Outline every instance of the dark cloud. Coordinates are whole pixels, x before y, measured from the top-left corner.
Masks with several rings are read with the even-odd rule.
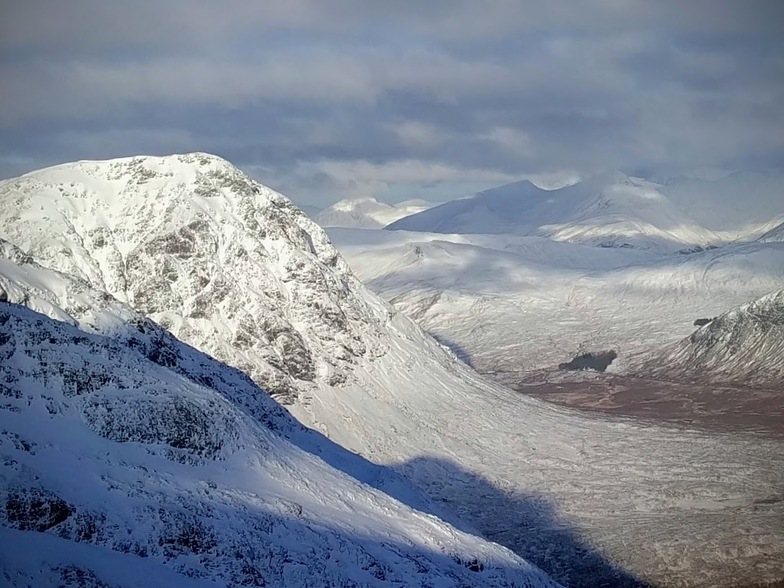
[[[392,197],[465,192],[534,173],[563,170],[684,168],[694,166],[767,166],[784,164],[784,22],[780,2],[597,0],[545,2],[443,0],[386,2],[294,0],[265,2],[182,0],[111,3],[95,0],[34,0],[0,5],[0,176],[12,175],[38,166],[75,159],[201,150],[219,153],[296,198],[323,203],[343,196],[375,193]]]

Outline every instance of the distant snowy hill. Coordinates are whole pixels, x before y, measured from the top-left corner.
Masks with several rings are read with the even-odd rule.
[[[381,228],[400,219],[426,210],[435,204],[421,200],[410,200],[393,205],[380,202],[373,198],[361,198],[344,200],[340,201],[325,209],[313,218],[321,227],[372,228]]]
[[[515,393],[480,377],[413,323],[365,288],[355,277],[322,230],[282,196],[253,181],[222,159],[201,154],[158,158],[145,157],[59,166],[0,183],[0,235],[29,251],[44,264],[75,274],[172,330],[181,340],[242,370],[285,402],[296,417],[337,443],[405,477],[443,511],[449,522],[498,542],[570,586],[665,584],[711,587],[781,579],[779,562],[784,558],[783,502],[775,498],[784,484],[784,452],[780,441],[668,429],[574,413]],[[599,271],[620,271],[619,262],[642,252],[607,248],[608,258],[583,262],[570,243],[552,243],[565,274],[586,262]],[[221,490],[216,469],[203,476],[180,468],[168,481],[173,487],[194,480],[214,481]],[[245,472],[240,499],[252,500],[255,457],[230,470]],[[529,320],[549,321],[525,300],[516,310]],[[521,255],[529,246],[505,237],[510,254]],[[253,449],[251,432],[225,445]],[[543,238],[531,247],[538,257],[553,252]],[[370,523],[358,522],[351,536],[369,537]],[[574,300],[584,309],[593,307],[593,291]],[[125,480],[126,470],[109,471],[107,484]],[[524,342],[528,334],[510,327],[508,336]],[[459,252],[464,262],[483,264],[487,257],[472,257]],[[230,508],[217,508],[204,515],[230,516]],[[459,556],[468,573],[480,566]],[[152,376],[169,382],[166,372],[151,371]],[[345,489],[345,504],[360,491]],[[347,519],[335,506],[340,529]],[[318,563],[325,555],[318,549],[311,557]],[[483,585],[482,581],[460,580],[464,585]]]
[[[765,242],[784,242],[784,221],[781,224],[775,227],[763,235],[760,239],[760,241]]]
[[[776,225],[784,222],[784,170],[771,170],[763,172],[737,172],[710,179],[677,178],[668,180],[661,190],[688,215],[701,225],[715,232],[725,239],[730,240],[740,239],[749,240],[755,239]]]
[[[784,386],[784,290],[779,290],[763,297],[725,312],[697,330],[691,336],[652,354],[644,355],[641,365],[630,365],[629,370],[663,379],[773,387],[780,389]]]
[[[736,244],[689,254],[661,255],[641,250],[622,248],[595,248],[537,237],[329,229],[330,237],[363,282],[452,348],[476,368],[514,386],[537,370],[553,368],[584,351],[616,350],[621,355],[613,367],[622,367],[629,354],[654,350],[691,334],[696,318],[717,315],[732,306],[760,296],[784,285],[784,243]]]
[[[429,509],[428,503],[396,474],[365,461],[302,426],[244,375],[190,348],[115,299],[65,275],[42,268],[7,243],[0,243],[0,371],[4,401],[0,411],[0,584],[12,586],[290,586],[463,585],[555,587],[542,573],[501,547],[459,531],[416,507]]]
[[[391,224],[388,229],[444,233],[478,233],[546,236],[553,239],[606,247],[631,247],[667,251],[723,243],[743,237],[757,238],[764,224],[775,215],[784,215],[784,204],[777,177],[766,182],[735,175],[713,182],[691,180],[664,186],[615,172],[590,177],[571,186],[549,191],[537,187],[527,180],[485,191],[473,197],[449,202]],[[750,210],[738,215],[735,210],[744,206],[743,202],[752,186],[754,191]],[[715,194],[708,189],[720,187],[722,192]]]

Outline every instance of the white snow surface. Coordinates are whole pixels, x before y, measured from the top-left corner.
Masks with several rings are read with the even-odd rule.
[[[743,238],[749,239],[758,237],[784,219],[784,175],[754,176],[735,174],[714,182],[685,180],[666,186],[617,172],[593,175],[575,184],[556,190],[543,190],[526,180],[487,190],[469,198],[449,202],[390,224],[389,229],[425,232],[536,235],[558,240],[604,247],[629,247],[667,252],[685,248],[720,244]]]
[[[357,358],[384,355],[386,344],[381,326],[389,311],[377,302],[357,294],[356,280],[319,227],[283,196],[257,183],[220,158],[204,154],[190,154],[165,158],[141,157],[102,162],[81,162],[42,170],[0,184],[0,236],[20,247],[46,266],[82,278],[129,304],[190,344],[239,369],[283,401],[290,401],[309,384],[346,382],[350,378]]]
[[[372,197],[342,200],[323,210],[313,217],[320,226],[327,227],[366,228],[382,228],[405,217],[421,212],[435,205],[427,201],[416,199],[394,204],[383,203]]]
[[[368,462],[302,426],[244,375],[188,347],[123,304],[75,279],[39,266],[3,242],[4,257],[0,266],[0,348],[3,404],[0,408],[0,584],[12,586],[282,586],[557,586],[542,573],[506,549],[456,529],[430,513],[435,508],[396,473]]]
[[[784,222],[783,222],[763,235],[760,239],[760,241],[765,242],[784,242]]]
[[[330,229],[330,236],[362,281],[480,370],[513,385],[538,370],[551,369],[583,352],[614,349],[620,357],[610,368],[622,372],[627,356],[657,350],[692,334],[694,319],[717,316],[728,308],[754,299],[784,286],[784,243],[754,243],[730,245],[689,254],[660,255],[633,249],[596,248],[535,237]]]
[[[572,586],[639,585],[635,577],[660,584],[708,587],[780,579],[784,550],[784,445],[779,441],[665,428],[577,413],[536,401],[482,378],[358,282],[322,231],[282,197],[252,181],[218,158],[195,155],[72,164],[38,172],[0,184],[0,234],[51,265],[86,278],[164,324],[187,342],[243,370],[263,385],[272,367],[287,377],[289,411],[336,442],[402,474],[435,501],[462,520]],[[490,259],[481,252],[489,251],[512,269],[525,252],[558,260],[554,270],[537,263],[492,288],[499,290],[529,282],[540,294],[524,299],[527,324],[543,320],[535,305],[549,303],[553,276],[578,277],[587,287],[584,309],[593,309],[592,279],[582,264],[620,279],[598,280],[599,292],[641,287],[649,300],[647,280],[665,270],[681,276],[685,288],[705,266],[674,267],[666,262],[647,278],[623,270],[624,263],[645,253],[626,249],[597,249],[504,235],[504,245],[487,246],[493,239],[479,236],[476,243],[425,243],[443,251],[439,264],[453,256],[477,268]],[[248,352],[237,337],[245,308],[256,323],[242,333],[279,332],[259,325],[260,319],[286,322],[280,332],[308,351],[309,362],[269,334]],[[761,284],[771,277],[763,270],[777,263],[779,250],[760,244],[759,249],[742,252],[725,269],[736,276],[739,266]],[[273,345],[277,359],[255,360]],[[529,333],[519,330],[512,333],[523,343]],[[367,231],[377,237],[404,234]],[[487,308],[499,302],[488,293]],[[670,293],[660,292],[662,309]],[[408,253],[420,260],[415,244]],[[212,288],[218,278],[228,287]],[[205,304],[195,304],[203,290]]]
[[[709,382],[741,385],[764,386],[780,389],[784,384],[784,288],[723,313],[682,340],[655,352],[646,354],[632,360],[631,370],[658,378],[685,381]]]

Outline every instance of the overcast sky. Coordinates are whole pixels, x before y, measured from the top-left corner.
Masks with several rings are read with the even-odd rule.
[[[0,177],[8,177],[43,166],[80,159],[102,159],[128,155],[204,151],[218,154],[297,201],[325,205],[344,197],[374,196],[391,201],[415,197],[445,200],[532,174],[620,169],[629,173],[671,172],[696,167],[759,168],[784,166],[784,2],[737,0],[288,0],[284,1],[194,0],[0,0]]]

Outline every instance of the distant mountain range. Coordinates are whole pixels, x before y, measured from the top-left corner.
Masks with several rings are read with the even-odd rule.
[[[605,247],[624,247],[659,250],[665,252],[681,249],[716,245],[740,239],[754,240],[784,221],[784,174],[773,172],[765,174],[735,173],[716,180],[672,180],[671,184],[664,185],[614,172],[593,176],[558,190],[544,190],[525,180],[485,191],[466,199],[451,201],[391,223],[387,229],[443,233],[473,233],[529,235]]]
[[[422,200],[410,200],[393,205],[380,202],[373,198],[362,198],[342,200],[321,211],[313,217],[316,222],[323,227],[363,228],[368,229],[384,227],[400,219],[426,210],[435,204]]]
[[[0,582],[124,587],[142,583],[143,576],[160,585],[548,586],[553,584],[533,565],[571,586],[712,585],[777,578],[770,569],[754,567],[763,551],[774,562],[784,557],[783,503],[770,501],[771,490],[784,484],[784,453],[779,442],[721,436],[577,414],[525,396],[482,378],[409,319],[363,286],[321,228],[284,197],[208,153],[71,163],[0,182],[0,431],[4,466],[0,479]],[[558,251],[556,273],[584,263],[580,260],[598,249],[535,239],[534,256]],[[592,268],[618,271],[618,264],[641,251],[606,249]],[[515,315],[505,315],[505,328],[518,341],[526,337],[508,317],[525,314],[547,327],[538,305],[516,307]],[[470,247],[443,248],[441,261],[452,257],[486,271]],[[755,538],[754,549],[738,552],[738,528]],[[526,277],[513,271],[504,276],[517,289]],[[504,237],[516,256],[528,244]],[[540,263],[543,293],[549,288],[545,263]],[[574,297],[570,309],[592,302],[590,297]],[[497,333],[487,336],[500,351]]]

